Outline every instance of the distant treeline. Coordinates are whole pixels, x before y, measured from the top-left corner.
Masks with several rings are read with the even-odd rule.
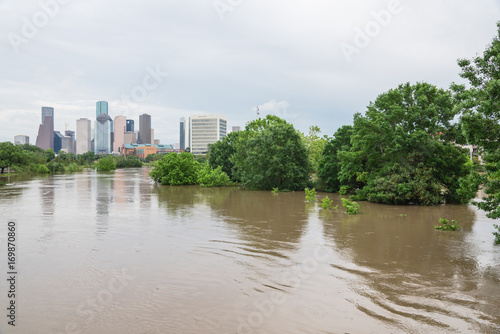
[[[36,146],[28,144],[18,145],[14,145],[10,142],[0,142],[0,173],[4,173],[7,168],[10,172],[26,174],[41,173],[61,173],[82,171],[84,167],[91,168],[95,168],[99,170],[110,170],[118,168],[133,167],[141,167],[143,164],[138,156],[130,156],[126,157],[118,156],[113,156],[103,157],[95,155],[92,151],[79,155],[68,153],[61,151],[56,155],[52,149],[44,150]]]

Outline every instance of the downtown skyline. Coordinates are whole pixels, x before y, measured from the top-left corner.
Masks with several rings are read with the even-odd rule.
[[[315,0],[310,2],[260,1],[241,1],[229,6],[227,1],[141,2],[83,2],[54,0],[17,2],[7,0],[0,4],[5,17],[0,23],[3,37],[0,48],[4,61],[1,65],[0,94],[0,141],[13,141],[14,135],[29,135],[31,144],[35,142],[40,119],[40,106],[52,106],[56,112],[54,130],[63,131],[67,122],[73,131],[79,118],[95,119],[95,100],[109,101],[109,113],[138,121],[138,115],[150,113],[156,136],[163,143],[179,142],[179,119],[185,115],[219,113],[227,116],[229,127],[240,126],[257,117],[255,108],[259,105],[260,117],[270,113],[286,119],[303,133],[312,125],[318,125],[324,134],[331,136],[338,127],[352,123],[352,114],[366,111],[366,106],[380,94],[405,82],[427,82],[447,89],[452,82],[463,83],[456,62],[457,58],[470,58],[483,51],[496,33],[496,23],[500,18],[500,4],[487,0],[476,3],[461,1],[436,3],[429,1],[355,1],[344,3]],[[35,28],[28,37],[22,31],[31,24]],[[13,42],[17,36],[23,39],[17,46]]]

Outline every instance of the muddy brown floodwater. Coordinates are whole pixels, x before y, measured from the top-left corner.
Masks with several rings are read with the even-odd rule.
[[[348,216],[343,209],[324,211],[317,204],[305,202],[304,192],[280,193],[246,191],[235,188],[204,189],[197,186],[173,187],[154,185],[145,168],[102,173],[90,171],[75,174],[19,179],[11,178],[9,185],[0,187],[2,267],[7,274],[7,221],[15,222],[17,227],[17,315],[15,328],[7,324],[6,311],[0,324],[2,333],[90,333],[94,334],[207,333],[500,333],[500,247],[493,244],[493,222],[473,206],[442,205],[433,207],[389,206],[361,202],[361,214]],[[439,218],[456,219],[463,228],[458,233],[434,230]],[[6,280],[1,280],[0,304],[5,311],[8,301]],[[338,205],[341,197],[329,195]]]

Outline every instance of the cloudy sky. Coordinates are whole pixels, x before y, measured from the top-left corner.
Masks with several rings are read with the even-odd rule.
[[[0,56],[0,141],[13,140],[14,135],[22,134],[30,136],[30,143],[35,143],[43,105],[55,107],[55,130],[64,131],[66,122],[69,130],[75,130],[77,118],[95,119],[95,102],[101,100],[109,101],[110,117],[124,115],[137,121],[141,113],[151,113],[155,137],[165,143],[179,142],[179,117],[200,113],[219,113],[227,116],[229,127],[242,125],[256,117],[255,106],[260,106],[261,116],[270,113],[285,118],[303,132],[311,125],[318,125],[324,134],[332,135],[339,126],[352,123],[352,114],[364,111],[366,106],[380,94],[402,83],[425,81],[446,89],[452,81],[462,82],[456,62],[457,58],[470,58],[484,50],[496,33],[496,22],[500,20],[500,2],[496,0],[400,0],[286,0],[85,0],[0,0]]]

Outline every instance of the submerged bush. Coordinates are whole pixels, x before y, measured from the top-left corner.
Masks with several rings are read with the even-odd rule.
[[[206,164],[199,170],[198,175],[198,181],[202,187],[222,187],[230,185],[231,183],[229,176],[223,171],[221,165],[214,169],[208,164]]]
[[[346,198],[342,198],[342,204],[344,208],[346,208],[348,214],[351,215],[358,214],[360,210],[360,207],[358,203],[356,202],[350,201],[350,200]]]
[[[306,201],[311,202],[315,202],[316,200],[316,191],[313,187],[313,189],[310,189],[306,188],[305,191],[306,197],[305,195]]]
[[[495,237],[495,244],[500,244],[500,226],[495,224],[494,223],[494,227],[499,231],[496,231],[492,233]]]
[[[459,230],[461,226],[457,224],[457,222],[456,220],[452,220],[450,225],[449,220],[441,218],[440,217],[439,222],[443,225],[437,225],[436,224],[435,229],[439,230],[448,231],[455,231]]]

